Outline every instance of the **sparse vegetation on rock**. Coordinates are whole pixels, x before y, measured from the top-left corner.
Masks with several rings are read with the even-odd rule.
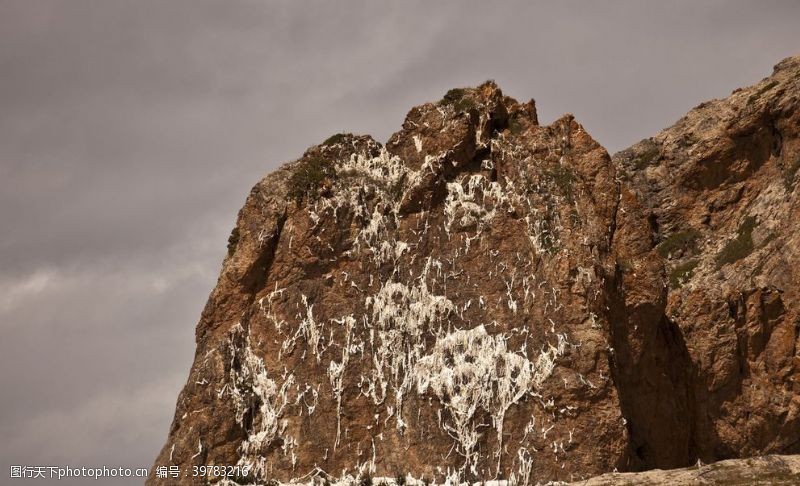
[[[335,170],[332,164],[320,157],[313,156],[301,160],[294,172],[293,172],[289,181],[289,197],[298,201],[305,197],[314,198],[318,195],[322,187],[323,182],[335,174]]]
[[[721,251],[716,255],[716,265],[718,269],[728,264],[733,263],[746,257],[752,252],[754,247],[752,234],[756,224],[756,218],[752,216],[747,216],[738,228],[736,237],[727,242]]]

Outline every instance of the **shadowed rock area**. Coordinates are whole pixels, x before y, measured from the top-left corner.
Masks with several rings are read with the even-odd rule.
[[[412,108],[401,128],[384,146],[367,136],[336,134],[256,184],[237,218],[219,280],[198,323],[196,358],[156,466],[180,466],[181,479],[151,477],[147,484],[257,484],[339,478],[361,482],[376,476],[433,482],[500,480],[523,484],[581,480],[608,472],[673,468],[730,458],[800,452],[797,391],[798,279],[794,274],[800,255],[796,174],[800,166],[800,57],[782,61],[770,77],[727,98],[701,104],[667,130],[611,157],[569,114],[547,126],[539,125],[534,102],[520,103],[504,95],[494,83],[449,91],[441,101]],[[240,466],[228,478],[191,476],[192,466]]]

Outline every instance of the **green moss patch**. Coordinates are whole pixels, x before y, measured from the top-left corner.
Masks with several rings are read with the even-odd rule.
[[[667,258],[670,254],[674,254],[679,250],[687,251],[695,248],[697,238],[699,237],[699,233],[695,230],[692,230],[676,232],[659,243],[656,247],[657,253],[663,258]]]
[[[299,202],[307,194],[312,197],[317,196],[324,180],[335,175],[333,164],[318,157],[311,157],[302,161],[290,178],[289,183],[289,196]]]
[[[660,152],[658,146],[654,143],[650,142],[646,147],[643,152],[638,153],[632,160],[632,164],[637,170],[641,170],[649,165],[659,156]]]
[[[688,281],[692,277],[694,270],[700,262],[697,259],[693,259],[686,262],[679,264],[672,269],[669,274],[669,282],[671,288],[678,288]]]
[[[229,236],[227,245],[228,255],[232,255],[240,239],[240,234],[238,226],[234,227]]]
[[[347,135],[348,134],[341,133],[337,133],[327,138],[322,144],[324,146],[336,145],[335,144],[341,143],[346,139]]]
[[[524,131],[524,126],[522,122],[515,116],[509,118],[508,125],[509,132],[513,135],[518,135]]]
[[[752,236],[752,232],[756,225],[756,218],[752,216],[747,216],[738,229],[736,238],[728,242],[716,257],[716,267],[718,270],[728,264],[733,263],[746,257],[753,251],[754,246]]]
[[[458,112],[462,112],[467,111],[477,106],[474,100],[469,97],[466,89],[460,88],[455,88],[448,91],[445,95],[439,102],[440,105],[448,105],[453,107]]]
[[[574,183],[576,179],[574,171],[571,167],[561,164],[557,164],[551,169],[546,171],[545,175],[552,180],[557,188],[570,204],[574,202]]]
[[[787,191],[790,191],[794,183],[797,172],[800,170],[800,155],[797,155],[792,162],[788,162],[783,169],[784,184]]]
[[[544,214],[540,224],[540,232],[538,237],[541,248],[545,250],[548,254],[553,255],[560,251],[559,238],[556,222],[556,218],[555,209],[548,207]]]

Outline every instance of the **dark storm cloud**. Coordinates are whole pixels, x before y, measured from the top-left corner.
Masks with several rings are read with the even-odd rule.
[[[0,1],[0,267],[0,423],[2,468],[11,463],[149,465],[165,437],[178,391],[187,374],[193,350],[193,326],[213,284],[236,213],[250,187],[265,173],[336,131],[371,133],[383,141],[400,125],[408,107],[439,98],[449,88],[495,78],[505,92],[520,99],[536,98],[543,123],[571,111],[593,136],[612,152],[656,132],[704,99],[724,96],[736,87],[758,81],[780,58],[800,52],[796,21],[800,16],[798,2],[420,2],[115,1],[19,1]]]

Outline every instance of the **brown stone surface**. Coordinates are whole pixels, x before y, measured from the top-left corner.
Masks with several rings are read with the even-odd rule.
[[[777,65],[772,76],[749,88],[734,91],[729,98],[702,103],[671,127],[613,157],[622,170],[625,183],[648,208],[647,217],[671,284],[664,316],[678,345],[686,351],[678,357],[687,364],[682,379],[687,399],[681,432],[688,439],[680,456],[684,462],[698,458],[704,462],[769,453],[800,453],[800,383],[800,358],[797,353],[800,276],[796,270],[800,261],[800,210],[797,172],[800,167],[800,58],[790,58]],[[667,448],[659,434],[634,426],[631,431],[635,446],[642,448],[644,465],[652,464],[647,452]],[[630,408],[652,408],[657,402],[636,390],[627,402]]]
[[[384,147],[367,136],[336,135],[256,184],[240,212],[219,280],[198,323],[196,356],[157,466],[177,465],[190,474],[180,480],[150,478],[148,484],[206,484],[206,478],[191,477],[192,465],[249,465],[252,471],[239,484],[300,480],[315,474],[394,477],[405,473],[439,482],[457,476],[464,480],[573,481],[610,471],[676,467],[734,457],[800,451],[795,387],[798,284],[793,272],[800,255],[795,174],[800,164],[798,125],[800,58],[784,60],[771,77],[728,98],[702,104],[669,129],[611,158],[569,114],[548,126],[539,126],[533,102],[521,104],[503,95],[493,83],[449,92],[442,101],[415,107]]]

